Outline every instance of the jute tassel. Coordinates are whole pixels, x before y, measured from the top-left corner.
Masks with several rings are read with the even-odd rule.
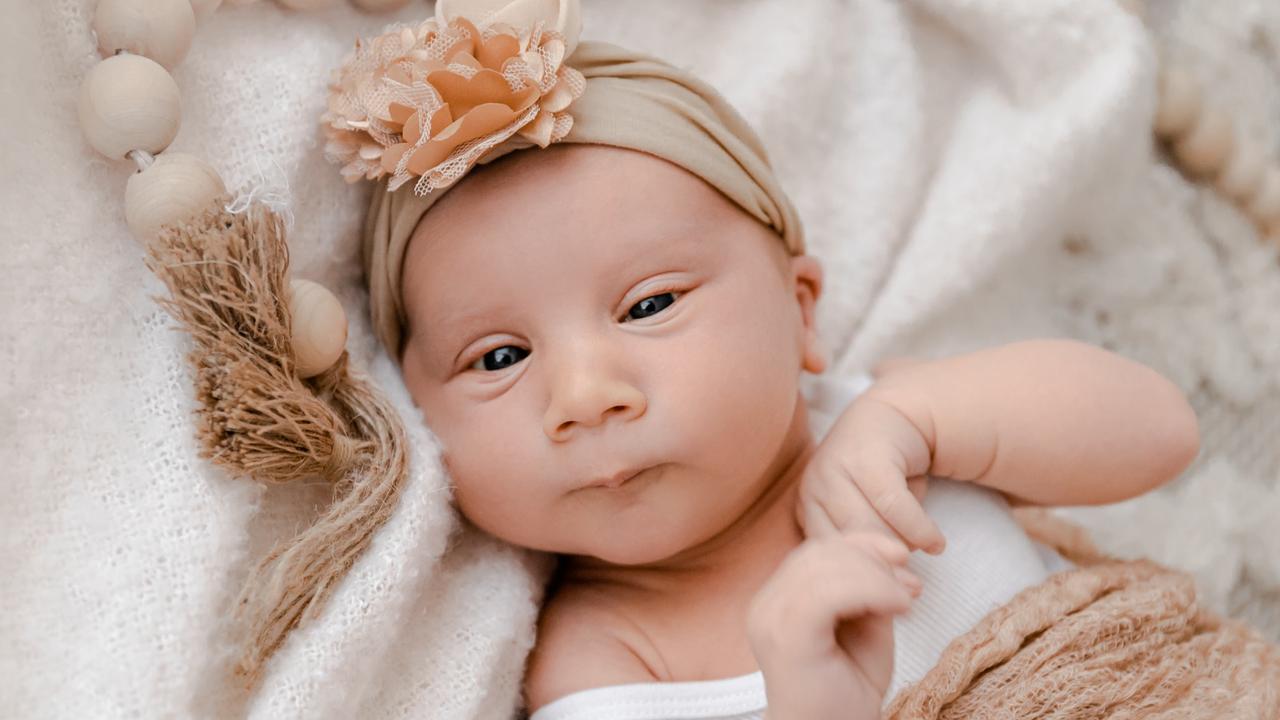
[[[296,378],[287,297],[288,252],[282,218],[257,202],[242,214],[224,210],[231,198],[224,197],[184,226],[167,226],[147,248],[147,265],[168,287],[171,297],[154,299],[183,325],[195,343],[188,357],[195,375],[201,455],[238,476],[249,476],[268,483],[284,483],[318,475],[334,482],[333,501],[322,517],[296,537],[275,549],[254,569],[236,605],[238,629],[246,635],[236,670],[251,688],[257,683],[265,664],[292,629],[318,615],[328,597],[395,508],[407,476],[406,437],[397,413],[371,385],[351,372],[346,351],[328,371],[306,381]]]

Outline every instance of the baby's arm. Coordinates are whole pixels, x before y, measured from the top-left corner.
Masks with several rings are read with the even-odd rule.
[[[1200,446],[1197,418],[1179,389],[1155,370],[1102,349],[1071,340],[1030,340],[937,360],[895,364],[864,394],[898,409],[920,432],[933,452],[929,475],[971,481],[1001,491],[1017,502],[1048,505],[1087,505],[1111,503],[1137,496],[1172,479],[1194,459]]]

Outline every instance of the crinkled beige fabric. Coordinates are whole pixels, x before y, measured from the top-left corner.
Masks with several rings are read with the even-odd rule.
[[[1264,720],[1280,717],[1280,648],[1240,621],[1221,618],[1199,605],[1193,576],[1148,560],[1120,560],[1097,552],[1084,530],[1039,508],[1017,513],[1027,532],[1072,560],[1080,567],[1055,574],[1046,581],[1023,591],[948,645],[936,665],[922,679],[896,694],[884,715],[888,720],[1011,720],[1023,718],[1167,720],[1201,718],[1245,718]]]
[[[587,85],[584,94],[569,109],[574,124],[563,142],[608,145],[648,152],[680,166],[705,180],[758,220],[774,229],[794,255],[805,252],[802,231],[796,211],[781,189],[760,140],[744,120],[715,89],[685,71],[657,59],[608,43],[582,42],[567,63],[584,73]],[[392,356],[398,358],[405,316],[401,292],[402,261],[418,219],[447,191],[442,189],[417,197],[410,182],[388,194],[385,179],[374,191],[362,237],[362,255],[369,292],[373,328]],[[499,150],[484,159],[489,162],[511,151]]]

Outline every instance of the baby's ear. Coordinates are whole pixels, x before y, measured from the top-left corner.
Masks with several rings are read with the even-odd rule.
[[[821,264],[815,257],[807,255],[797,255],[789,258],[789,266],[796,299],[801,311],[802,327],[802,368],[814,374],[822,373],[829,364],[828,354],[819,337],[816,321],[816,304],[823,288],[823,272]]]

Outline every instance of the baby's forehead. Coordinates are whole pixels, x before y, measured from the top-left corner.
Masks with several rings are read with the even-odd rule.
[[[490,296],[549,286],[628,282],[648,272],[660,272],[680,266],[727,266],[735,254],[761,251],[751,245],[767,245],[770,253],[787,254],[778,236],[696,175],[665,160],[644,153],[605,146],[569,145],[514,153],[464,179],[421,218],[410,242],[402,276],[405,308],[484,302]]]
[[[745,213],[695,175],[664,160],[643,153],[599,146],[554,147],[517,153],[473,173],[444,195],[420,220],[410,240],[405,271],[417,270],[414,256],[434,264],[507,256],[530,259],[546,252],[569,257],[587,255],[628,257],[640,250],[678,252],[689,242],[702,245],[692,249],[705,251],[718,240],[715,230]]]
[[[711,186],[684,168],[647,153],[602,145],[569,144],[511,153],[490,164],[477,167],[442,197],[420,220],[418,230],[447,234],[450,226],[462,233],[491,231],[503,225],[545,235],[584,225],[597,229],[616,229],[621,225],[637,224],[657,226],[696,222],[700,218],[743,212]]]
[[[406,269],[406,280],[411,285],[414,277],[431,284],[429,295],[434,299],[497,294],[505,291],[568,284],[583,286],[594,284],[613,285],[653,273],[726,267],[727,256],[734,249],[721,238],[712,237],[694,224],[620,223],[604,232],[593,232],[581,223],[570,228],[530,229],[524,234],[509,227],[481,226],[465,237],[434,237],[428,241]]]

